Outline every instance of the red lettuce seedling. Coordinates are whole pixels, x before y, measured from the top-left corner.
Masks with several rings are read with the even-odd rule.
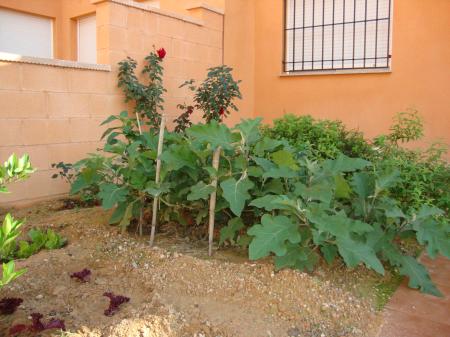
[[[81,271],[72,273],[70,276],[71,278],[75,278],[82,282],[88,282],[90,278],[91,272],[89,269],[85,268]]]
[[[4,298],[0,300],[0,314],[3,315],[9,315],[13,314],[23,301],[21,298]]]
[[[10,335],[15,336],[23,332],[27,331],[33,333],[39,332],[50,329],[58,329],[65,330],[65,325],[63,320],[56,319],[52,319],[47,323],[40,322],[44,315],[38,313],[32,313],[31,315],[32,321],[32,325],[17,324],[10,328]]]
[[[19,334],[28,330],[29,326],[28,326],[24,324],[17,324],[13,326],[12,326],[9,331],[10,336],[15,336]]]
[[[115,295],[111,292],[106,292],[102,295],[107,297],[110,299],[110,303],[108,309],[105,310],[104,313],[107,316],[112,316],[119,310],[119,306],[122,304],[130,301],[130,298],[123,296],[119,295]]]

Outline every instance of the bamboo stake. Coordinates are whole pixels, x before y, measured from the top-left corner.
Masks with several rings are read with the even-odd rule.
[[[141,207],[139,220],[137,229],[139,232],[139,236],[142,236],[143,234],[143,228],[144,210],[144,198],[141,194],[140,198],[142,206]],[[142,130],[139,115],[137,111],[136,114],[136,118],[139,132],[142,137]]]
[[[162,152],[164,136],[165,126],[165,116],[162,116],[161,119],[158,144],[157,153],[156,170],[155,183],[159,185],[160,177],[161,165],[161,161],[160,157]],[[150,240],[150,247],[152,247],[154,242],[157,219],[157,215],[158,203],[159,197],[155,196],[153,200],[152,221],[151,233]]]
[[[213,236],[214,232],[215,220],[215,212],[216,202],[217,190],[218,180],[217,175],[213,180],[211,185],[215,188],[210,197],[209,218],[209,242],[208,255],[212,257]],[[212,165],[216,172],[218,171],[221,151],[221,147],[219,145],[214,152]]]

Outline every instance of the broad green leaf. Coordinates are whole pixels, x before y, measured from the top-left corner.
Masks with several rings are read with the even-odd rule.
[[[375,182],[375,186],[376,192],[377,194],[394,186],[399,181],[400,177],[400,172],[397,170],[395,170],[391,172],[387,172],[377,178]]]
[[[305,252],[303,247],[298,244],[294,244],[287,241],[286,248],[286,253],[280,256],[276,256],[274,260],[276,270],[278,270],[289,267],[295,267],[298,261],[307,261],[307,256]]]
[[[353,175],[351,182],[353,189],[360,198],[365,199],[374,194],[375,184],[374,177],[369,174],[365,172],[358,172]]]
[[[439,222],[432,218],[428,218],[428,219],[420,221],[416,221],[413,223],[413,227],[417,232],[417,239],[419,243],[425,246],[428,254],[431,258],[435,258],[439,253],[450,259],[450,229],[448,225]]]
[[[119,203],[119,204],[114,211],[108,223],[111,225],[119,223],[124,216],[125,213],[127,208],[127,203],[123,202],[121,203]]]
[[[337,257],[338,251],[337,247],[334,245],[329,244],[325,244],[321,246],[320,249],[325,259],[328,264],[332,264],[336,257]]]
[[[432,282],[428,273],[425,267],[418,262],[415,258],[408,256],[403,256],[400,268],[399,269],[400,274],[409,277],[409,287],[416,289],[420,289],[422,292],[430,294],[439,297],[443,297],[442,293],[440,292]]]
[[[223,227],[220,232],[220,238],[219,245],[221,245],[227,240],[231,241],[229,242],[234,242],[235,239],[238,232],[243,228],[244,228],[244,225],[241,218],[234,218],[229,221],[227,226]]]
[[[196,157],[194,153],[190,149],[187,145],[172,145],[169,149],[164,151],[161,155],[161,159],[168,168],[168,170],[179,170],[184,167],[187,167],[193,169],[197,169]]]
[[[284,150],[280,150],[271,154],[272,161],[280,167],[285,167],[289,168],[293,170],[298,170],[298,166],[296,161],[292,153],[288,151]]]
[[[270,152],[276,149],[282,145],[283,145],[283,142],[266,137],[265,137],[257,143],[256,144],[254,148],[254,153],[259,156],[263,156],[268,152]]]
[[[250,204],[250,206],[252,206],[270,211],[277,209],[279,209],[279,205],[274,201],[280,201],[280,196],[276,195],[271,195],[270,194],[263,196],[264,197],[254,199]]]
[[[352,191],[347,181],[342,175],[343,174],[339,174],[334,177],[335,185],[335,194],[336,198],[339,198],[346,199],[350,198]]]
[[[302,197],[306,202],[312,201],[314,200],[323,202],[330,205],[333,195],[333,190],[330,186],[330,184],[325,181],[322,181],[311,186],[307,186],[300,182],[295,184],[295,194]]]
[[[377,257],[375,253],[371,247],[361,242],[356,241],[348,237],[338,237],[336,241],[340,255],[342,256],[346,264],[351,268],[355,267],[363,261],[367,267],[372,269],[381,274],[384,275],[384,270],[383,266]]]
[[[301,241],[300,234],[298,230],[298,225],[294,223],[286,216],[273,216],[265,214],[261,220],[261,224],[255,225],[248,230],[248,234],[254,237],[249,246],[249,258],[252,260],[256,260],[267,256],[271,253],[281,256],[285,255],[287,252],[286,242],[288,241],[295,244]]]
[[[259,129],[261,124],[262,118],[257,118],[255,119],[246,119],[241,121],[241,123],[237,124],[236,127],[241,133],[244,139],[245,143],[249,145],[253,144],[258,141],[261,137],[261,135]]]
[[[247,192],[255,186],[248,178],[241,179],[237,181],[235,178],[231,178],[222,182],[220,185],[223,191],[223,197],[227,200],[230,205],[230,208],[235,215],[240,216],[245,206],[246,201],[252,196]]]
[[[162,195],[163,194],[168,193],[170,190],[170,185],[167,183],[163,183],[157,184],[153,181],[147,183],[146,187],[143,191],[154,197],[158,197]]]
[[[255,157],[253,160],[255,163],[265,171],[269,171],[270,170],[276,168],[276,166],[272,161],[268,160],[269,159]]]
[[[199,141],[207,143],[214,149],[220,146],[224,149],[232,149],[231,145],[234,141],[234,138],[231,132],[227,126],[223,124],[220,124],[214,120],[207,124],[196,124],[191,127],[186,131],[189,137],[191,137]]]
[[[191,191],[187,196],[187,200],[192,201],[198,200],[201,199],[207,200],[211,193],[214,192],[215,188],[214,187],[210,185],[206,185],[203,181],[201,181],[195,185],[191,187]]]
[[[128,191],[126,187],[120,187],[114,184],[106,183],[100,185],[100,191],[97,196],[102,200],[102,205],[104,209],[111,209],[117,204],[125,201],[128,195]]]
[[[287,167],[281,167],[279,168],[273,168],[267,171],[263,174],[263,178],[265,179],[272,178],[278,179],[280,178],[284,178],[288,179],[289,178],[293,178],[297,176],[297,173],[291,169]]]
[[[367,233],[373,231],[373,227],[370,225],[361,221],[352,219],[347,217],[345,213],[342,211],[337,214],[333,215],[329,215],[323,212],[320,212],[316,214],[308,210],[307,215],[308,219],[316,225],[318,229],[324,232],[327,232],[337,237],[345,238],[349,237],[350,233],[362,234]]]
[[[360,158],[351,158],[344,155],[340,154],[336,159],[332,160],[331,159],[327,160],[323,163],[323,168],[328,171],[332,173],[333,176],[339,173],[346,172],[353,172],[364,168],[371,165],[370,162]]]

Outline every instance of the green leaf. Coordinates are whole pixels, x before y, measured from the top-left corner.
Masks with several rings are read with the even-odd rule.
[[[342,211],[337,214],[333,215],[329,215],[323,212],[316,213],[308,209],[306,214],[309,220],[315,224],[319,230],[329,233],[337,237],[345,238],[349,237],[350,233],[361,234],[368,233],[373,231],[373,227],[368,224],[358,220],[354,220],[346,216],[346,214]]]
[[[168,168],[168,170],[179,170],[184,167],[187,167],[193,169],[197,169],[196,158],[195,153],[191,151],[188,145],[172,145],[170,148],[162,153],[160,158]]]
[[[439,297],[443,297],[442,293],[438,290],[432,282],[428,273],[425,267],[418,262],[415,258],[408,256],[403,256],[402,259],[401,266],[399,269],[400,274],[409,277],[409,287],[416,289],[420,289],[422,292],[430,294]]]
[[[215,188],[214,187],[210,185],[206,185],[203,181],[201,181],[195,185],[191,187],[191,191],[187,196],[187,200],[192,201],[198,200],[201,199],[207,200],[211,193],[214,192]]]
[[[329,184],[325,181],[323,181],[312,185],[308,187],[302,183],[296,183],[295,186],[295,192],[294,192],[297,196],[301,196],[307,203],[314,200],[323,202],[329,205],[332,199],[333,195],[333,191]]]
[[[369,246],[361,242],[356,241],[348,237],[338,237],[336,241],[340,255],[342,256],[346,264],[351,268],[355,267],[363,261],[367,267],[372,269],[381,274],[384,275],[384,270],[383,266],[377,257],[373,249]]]
[[[352,191],[346,179],[340,174],[339,174],[334,177],[335,183],[335,197],[338,198],[346,199],[350,198]]]
[[[400,177],[400,172],[397,170],[395,170],[391,172],[387,172],[377,178],[375,182],[375,189],[377,194],[394,186],[399,181]]]
[[[346,172],[353,172],[364,168],[371,165],[370,162],[360,158],[351,158],[341,154],[334,160],[326,160],[323,165],[324,169],[332,173],[333,176],[339,173]]]
[[[358,172],[353,175],[351,182],[353,189],[360,198],[365,199],[374,194],[375,182],[373,176],[365,172]]]
[[[433,218],[429,218],[422,221],[417,221],[413,222],[413,227],[417,232],[417,239],[419,243],[426,246],[427,253],[431,258],[435,258],[439,253],[450,259],[450,230],[448,225],[444,223],[440,223]]]
[[[229,242],[234,242],[235,239],[237,234],[240,230],[244,228],[244,225],[241,218],[235,218],[231,219],[228,223],[228,225],[222,228],[220,232],[220,238],[219,245],[221,245],[227,240],[231,241]]]
[[[244,139],[245,143],[249,145],[253,144],[258,141],[261,137],[261,135],[259,129],[261,124],[262,118],[257,118],[255,119],[250,119],[242,120],[241,123],[237,124],[236,127],[241,133]]]
[[[315,267],[319,260],[319,256],[314,251],[307,247],[303,247],[297,244],[293,244],[288,242],[287,245],[287,253],[282,256],[275,256],[275,263],[276,271],[288,267],[303,270],[313,271]]]
[[[248,178],[241,179],[237,181],[235,178],[231,178],[222,182],[220,185],[223,191],[223,197],[230,203],[230,208],[235,215],[240,216],[245,206],[246,201],[251,197],[248,191],[255,186]]]
[[[269,171],[270,170],[276,168],[276,165],[268,159],[255,157],[253,160],[255,163],[265,171]]]
[[[276,195],[271,195],[270,194],[263,196],[264,197],[254,199],[250,204],[250,206],[252,206],[270,211],[277,209],[279,209],[279,205],[275,202],[277,201],[281,201],[280,196]]]
[[[337,256],[338,250],[336,246],[334,245],[329,244],[325,244],[321,246],[320,249],[325,259],[328,264],[332,264],[335,259]]]
[[[248,234],[254,237],[249,247],[249,258],[252,260],[256,260],[267,256],[271,253],[274,253],[278,256],[284,256],[287,252],[286,241],[293,243],[298,243],[302,240],[298,229],[298,225],[294,223],[286,216],[273,216],[265,214],[261,220],[261,224],[254,225],[248,230]]]
[[[120,203],[114,211],[108,223],[111,225],[119,223],[124,216],[125,212],[127,208],[127,203],[123,202],[121,203]]]
[[[287,167],[281,167],[279,168],[273,168],[267,171],[263,174],[263,178],[265,179],[272,178],[278,179],[280,178],[284,178],[288,179],[289,178],[293,178],[297,176],[297,173],[291,169]]]
[[[102,205],[104,209],[111,209],[117,204],[125,201],[129,193],[126,187],[120,187],[114,184],[109,183],[105,183],[100,185],[100,191],[97,196],[102,200]]]
[[[271,155],[272,161],[278,165],[280,167],[287,167],[293,170],[298,170],[297,162],[294,158],[292,153],[285,150],[281,150],[276,152]]]
[[[283,145],[283,141],[276,140],[266,137],[265,137],[257,143],[256,144],[254,148],[254,153],[258,156],[263,156],[268,152],[270,152]]]
[[[207,124],[198,124],[191,127],[186,131],[189,137],[191,137],[201,142],[209,143],[213,149],[214,149],[220,146],[224,149],[232,149],[231,143],[234,143],[234,138],[228,127],[223,124],[219,124],[217,121],[213,120]]]

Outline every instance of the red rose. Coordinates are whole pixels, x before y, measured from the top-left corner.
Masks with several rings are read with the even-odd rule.
[[[160,48],[162,49],[157,50],[158,57],[162,60],[166,56],[166,52],[164,48]]]
[[[221,109],[220,107],[219,114],[219,115],[223,116],[225,113],[225,111],[223,107]]]

